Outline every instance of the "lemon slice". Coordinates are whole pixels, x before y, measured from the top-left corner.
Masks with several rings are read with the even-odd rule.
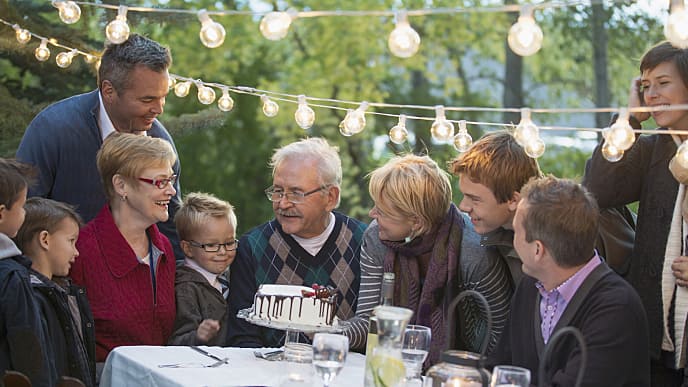
[[[374,377],[374,382],[377,387],[393,387],[399,385],[404,381],[406,374],[405,366],[401,360],[395,357],[382,355],[378,355],[373,357],[371,364]]]

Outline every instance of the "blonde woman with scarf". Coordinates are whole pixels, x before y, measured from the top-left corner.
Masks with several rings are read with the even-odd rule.
[[[414,312],[410,323],[427,326],[432,329],[432,339],[426,367],[437,362],[442,351],[447,349],[447,329],[448,305],[460,291],[468,289],[479,291],[487,300],[493,316],[493,329],[490,333],[490,348],[494,347],[505,322],[512,293],[508,268],[493,252],[480,246],[480,238],[468,220],[452,202],[452,190],[448,175],[429,156],[408,155],[395,157],[370,174],[369,191],[375,205],[369,213],[373,221],[365,232],[361,256],[361,282],[356,316],[344,332],[351,340],[352,350],[365,349],[368,323],[372,309],[378,305],[383,272],[395,272],[394,305],[409,308]],[[485,334],[485,323],[480,309],[466,305],[467,317],[463,323],[464,331],[458,333],[463,349],[477,352]]]

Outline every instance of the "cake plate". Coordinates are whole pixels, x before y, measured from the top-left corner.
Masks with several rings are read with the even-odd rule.
[[[301,333],[316,333],[320,332],[335,333],[340,333],[348,323],[341,321],[335,317],[332,326],[320,325],[312,325],[260,319],[250,315],[251,308],[238,310],[237,316],[255,325],[285,331],[285,344],[284,342],[282,357],[274,360],[282,360],[303,363],[310,363],[312,360],[312,348],[310,344],[301,343],[297,340]],[[258,355],[257,356],[265,358],[264,356]]]

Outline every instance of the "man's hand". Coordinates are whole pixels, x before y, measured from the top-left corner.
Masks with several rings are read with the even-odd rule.
[[[199,341],[206,344],[210,340],[214,338],[218,332],[220,328],[220,324],[218,320],[206,319],[202,321],[197,330],[196,335]]]

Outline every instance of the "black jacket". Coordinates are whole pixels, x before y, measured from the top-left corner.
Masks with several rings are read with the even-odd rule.
[[[66,281],[64,287],[31,269],[31,284],[45,324],[50,340],[50,347],[58,376],[68,376],[78,378],[88,387],[95,387],[95,337],[92,313],[87,299],[84,290]],[[70,309],[70,299],[72,305]]]

